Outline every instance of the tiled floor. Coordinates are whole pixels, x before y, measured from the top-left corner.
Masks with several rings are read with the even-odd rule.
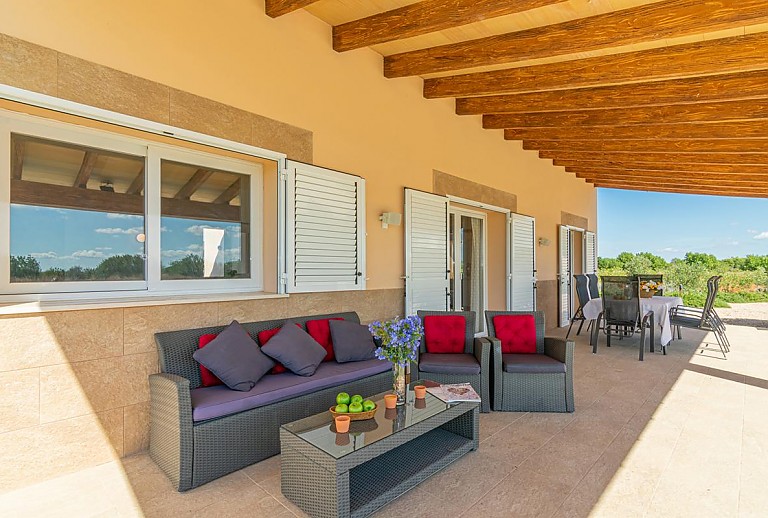
[[[529,516],[689,516],[693,517],[768,516],[768,329],[733,325],[728,329],[733,348],[726,361],[714,345],[700,346],[704,334],[686,330],[684,342],[673,342],[667,356],[647,354],[644,363],[637,362],[636,340],[618,340],[613,348],[603,347],[593,356],[584,335],[577,339],[575,366],[575,414],[492,413],[481,416],[481,447],[383,509],[377,516],[504,517]],[[142,454],[0,496],[0,509],[8,516],[188,516],[285,517],[305,515],[280,494],[279,457],[273,458],[183,494],[176,493],[146,454]]]

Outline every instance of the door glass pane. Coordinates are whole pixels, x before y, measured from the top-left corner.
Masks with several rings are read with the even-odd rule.
[[[162,280],[199,279],[250,278],[250,176],[218,170],[202,168],[193,165],[163,160],[161,166],[161,276]]]
[[[485,273],[484,268],[485,259],[483,241],[484,237],[483,220],[479,218],[461,216],[462,262],[463,275],[462,280],[462,311],[474,311],[476,315],[476,332],[482,332],[484,328]]]
[[[87,147],[13,134],[11,160],[10,251],[10,279],[11,283],[79,281],[125,281],[145,280],[144,213],[144,158]]]

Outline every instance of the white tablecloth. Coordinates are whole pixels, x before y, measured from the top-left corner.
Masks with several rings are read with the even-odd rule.
[[[662,345],[666,345],[672,340],[672,330],[669,321],[670,312],[672,307],[683,304],[682,298],[678,297],[655,296],[650,298],[640,298],[641,313],[645,314],[653,310],[655,321],[661,329],[660,337]],[[602,311],[602,299],[596,298],[590,300],[583,308],[584,317],[589,320],[593,320],[597,318]]]

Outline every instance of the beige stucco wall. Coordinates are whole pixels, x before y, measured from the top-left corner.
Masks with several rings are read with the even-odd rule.
[[[0,491],[10,490],[147,448],[148,376],[158,368],[151,334],[161,330],[226,323],[233,319],[252,320],[356,309],[364,320],[390,317],[402,312],[403,226],[381,229],[377,216],[384,211],[403,211],[403,186],[432,191],[434,169],[517,195],[517,211],[536,217],[537,234],[555,243],[562,210],[588,219],[590,230],[596,230],[596,196],[592,187],[522,149],[520,143],[504,141],[500,132],[482,131],[478,117],[457,117],[449,100],[423,100],[420,78],[386,80],[381,73],[381,57],[366,49],[338,55],[331,48],[330,28],[303,11],[275,20],[265,17],[261,0],[231,0],[225,3],[139,0],[131,2],[36,2],[4,0],[0,20],[0,82],[288,153],[290,157],[364,176],[367,182],[368,292],[308,294],[285,299],[77,311],[0,317]],[[540,291],[555,280],[557,246],[538,248]],[[500,286],[501,256],[497,244],[489,243],[489,285]],[[490,288],[489,306],[498,307],[504,292]],[[489,235],[501,235],[497,220],[489,221]]]

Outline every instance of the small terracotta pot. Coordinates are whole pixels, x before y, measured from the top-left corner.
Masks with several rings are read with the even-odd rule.
[[[385,404],[385,408],[390,409],[396,408],[397,404],[397,396],[394,394],[388,394],[384,396]]]
[[[349,416],[343,415],[335,417],[336,432],[342,434],[347,433],[349,430],[351,420]]]
[[[418,399],[424,399],[426,396],[426,387],[423,385],[418,385],[414,387],[415,397]]]
[[[419,399],[417,398],[414,402],[414,407],[417,409],[425,409],[427,405],[425,399]]]

